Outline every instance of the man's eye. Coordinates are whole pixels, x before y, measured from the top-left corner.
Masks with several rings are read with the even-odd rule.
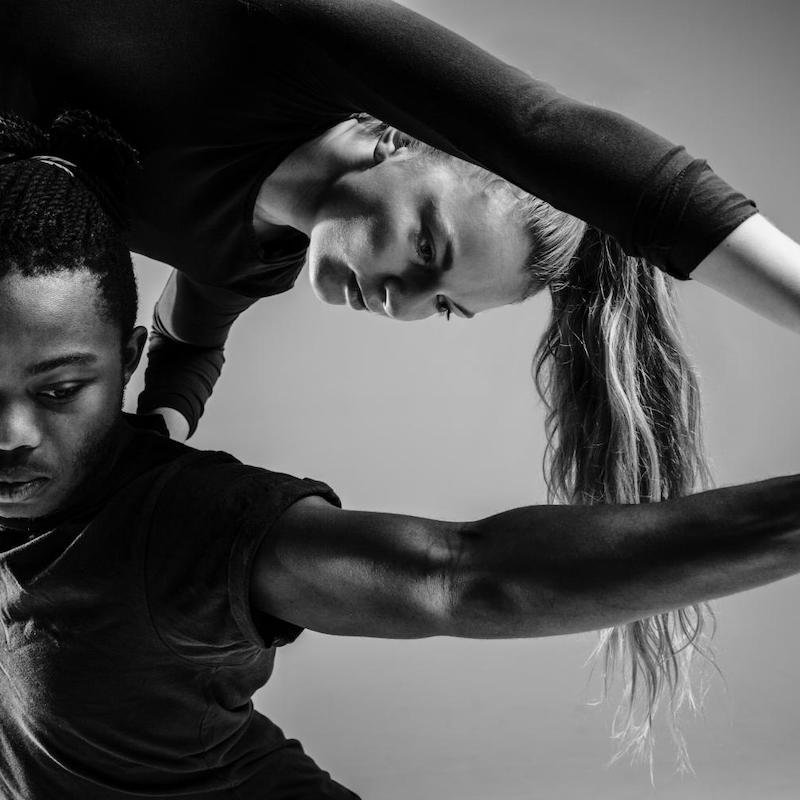
[[[436,302],[436,309],[438,314],[444,317],[448,322],[452,313],[452,309],[447,302],[441,295],[437,295]]]
[[[83,387],[83,385],[74,385],[76,386],[64,387],[54,387],[40,392],[39,395],[52,402],[64,402],[68,401],[77,395],[77,394]]]
[[[435,248],[433,240],[424,230],[417,236],[417,252],[423,263],[428,264],[432,263],[435,259]]]

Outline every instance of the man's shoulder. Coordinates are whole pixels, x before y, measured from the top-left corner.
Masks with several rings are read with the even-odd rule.
[[[166,494],[168,504],[177,502],[189,514],[188,505],[194,505],[197,509],[220,505],[226,507],[254,503],[283,505],[287,499],[318,493],[338,505],[339,501],[332,489],[322,481],[306,477],[300,477],[245,463],[226,451],[197,449],[156,432],[140,421],[126,414],[125,419],[134,432],[124,458],[128,463],[123,467],[130,479],[143,479],[149,488],[158,488],[160,494]]]
[[[201,469],[213,470],[215,466],[234,465],[244,467],[238,459],[225,451],[203,450],[170,439],[154,420],[124,413],[124,423],[129,433],[128,442],[120,457],[117,471],[123,483],[143,477],[149,482],[156,480],[158,476],[164,473],[175,473],[196,465]]]

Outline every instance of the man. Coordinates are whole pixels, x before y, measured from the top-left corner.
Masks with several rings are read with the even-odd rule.
[[[647,506],[523,507],[468,524],[339,509],[335,493],[324,484],[247,466],[225,453],[197,451],[144,429],[121,411],[124,388],[139,362],[147,332],[134,324],[137,297],[125,248],[79,234],[90,212],[61,217],[50,207],[39,229],[34,201],[25,220],[0,218],[0,649],[0,779],[4,797],[28,800],[68,797],[86,800],[160,796],[216,798],[354,798],[253,708],[250,697],[270,676],[277,646],[293,641],[304,627],[331,634],[408,638],[441,635],[488,638],[548,635],[605,627],[777,580],[800,570],[800,477],[781,478]],[[74,168],[53,159],[19,167],[18,176],[30,188],[42,170]],[[41,237],[56,230],[73,239],[48,250]]]

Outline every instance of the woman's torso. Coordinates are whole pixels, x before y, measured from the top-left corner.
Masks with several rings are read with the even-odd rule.
[[[141,152],[143,169],[131,176],[129,201],[132,216],[131,249],[169,264],[204,283],[226,287],[253,296],[264,295],[279,276],[271,273],[251,225],[255,196],[263,180],[295,148],[348,116],[352,112],[327,84],[315,52],[274,19],[235,0],[172,0],[168,3],[143,0],[136,2],[70,0],[54,5],[41,0],[31,0],[23,6],[5,3],[5,44],[16,43],[7,52],[5,74],[17,76],[0,85],[0,107],[27,115],[44,124],[66,108],[85,108],[105,117]],[[285,242],[269,241],[269,255],[277,256],[271,272],[295,269],[304,244],[296,235]]]

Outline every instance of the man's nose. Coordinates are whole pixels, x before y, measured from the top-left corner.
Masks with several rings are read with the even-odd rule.
[[[38,447],[41,442],[41,431],[37,422],[37,416],[34,409],[30,408],[29,404],[19,403],[4,403],[0,400],[0,453],[26,449],[32,449]]]

